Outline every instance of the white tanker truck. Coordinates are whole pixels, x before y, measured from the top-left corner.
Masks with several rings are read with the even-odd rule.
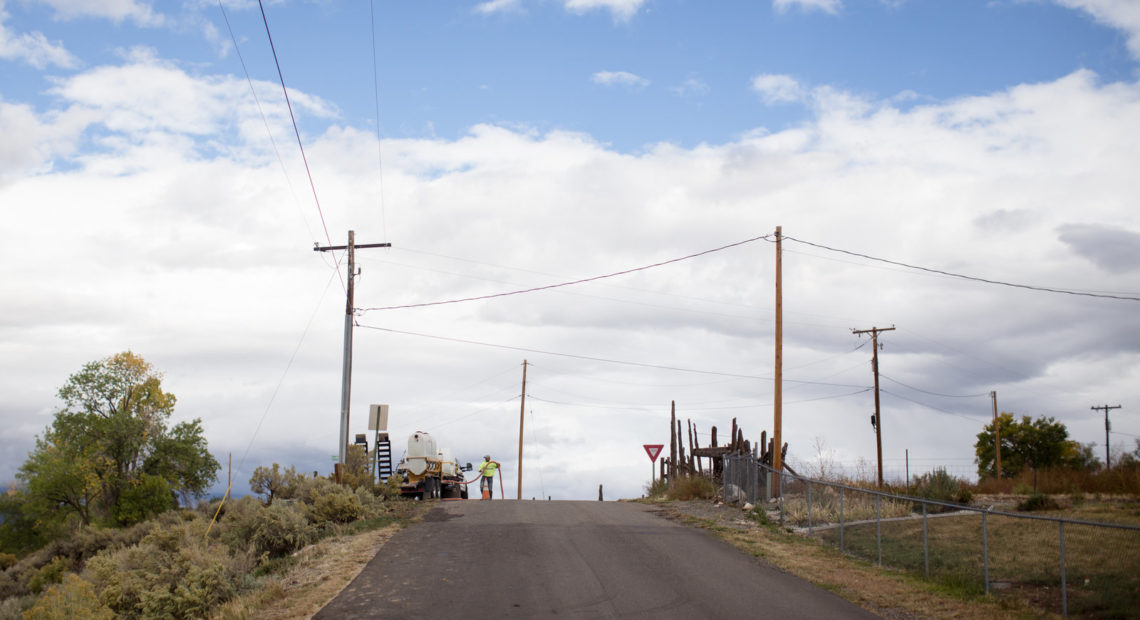
[[[406,457],[397,465],[396,473],[402,496],[425,500],[430,499],[467,499],[468,493],[462,472],[470,471],[472,467],[470,463],[462,467],[452,456],[448,448],[438,449],[435,440],[426,432],[418,431],[409,437]]]

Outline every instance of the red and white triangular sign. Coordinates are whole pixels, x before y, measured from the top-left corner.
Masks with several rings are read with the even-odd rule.
[[[646,452],[650,458],[651,462],[655,462],[663,448],[663,444],[645,444],[643,446]]]

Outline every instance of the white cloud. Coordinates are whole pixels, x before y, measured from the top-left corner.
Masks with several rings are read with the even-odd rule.
[[[1128,47],[1134,57],[1140,58],[1140,4],[1134,0],[1053,0],[1058,4],[1071,8],[1082,10],[1093,16],[1096,20],[1111,27],[1124,31],[1128,37]]]
[[[62,44],[50,42],[41,32],[21,33],[12,33],[5,23],[10,15],[5,10],[3,0],[0,0],[0,59],[22,61],[34,67],[41,69],[51,65],[67,68],[74,68],[80,63]]]
[[[765,103],[769,104],[786,103],[801,101],[805,98],[806,94],[805,90],[796,79],[790,76],[779,74],[762,74],[753,78],[751,86],[753,90],[760,94]]]
[[[582,14],[597,10],[605,10],[610,12],[617,21],[627,21],[635,15],[646,0],[561,0],[564,8],[571,13]],[[475,8],[476,13],[489,14],[522,10],[523,0],[488,0],[479,4]]]
[[[698,78],[692,77],[685,80],[680,84],[670,88],[670,91],[679,96],[685,97],[706,95],[709,91],[709,85]]]
[[[602,71],[594,73],[591,77],[591,81],[597,84],[608,86],[625,86],[637,88],[643,88],[649,84],[649,80],[632,73],[624,71]]]
[[[806,12],[813,11],[819,11],[831,14],[837,14],[842,7],[842,0],[773,0],[773,6],[777,12],[785,12],[794,8],[798,8]]]
[[[783,227],[785,235],[904,261],[1004,280],[1067,288],[1134,290],[1135,170],[1140,159],[1140,84],[1103,83],[1082,70],[1058,80],[947,102],[901,107],[822,87],[811,92],[813,118],[785,132],[754,131],[727,143],[685,148],[664,144],[633,154],[615,151],[589,135],[478,125],[462,138],[385,141],[386,221],[378,214],[373,130],[335,125],[305,140],[334,243],[352,228],[359,243],[393,240],[396,248],[358,251],[357,305],[365,308],[492,293],[606,273],[704,250]],[[297,201],[276,166],[244,80],[201,75],[137,52],[124,65],[91,68],[56,84],[54,110],[0,104],[1,170],[16,169],[0,186],[7,224],[0,252],[0,358],[21,361],[0,372],[0,420],[21,434],[0,435],[4,454],[22,454],[50,418],[56,388],[84,363],[130,347],[164,371],[182,418],[202,417],[214,453],[242,455],[265,413],[251,456],[327,472],[337,426],[343,298],[333,267],[310,248],[325,235],[306,189]],[[752,440],[771,423],[771,381],[680,373],[427,339],[369,329],[379,327],[610,359],[767,377],[771,370],[773,246],[760,242],[619,279],[499,300],[412,310],[362,312],[356,334],[353,431],[361,431],[368,402],[391,403],[395,448],[411,430],[428,429],[462,458],[516,453],[520,361],[529,356],[528,392],[534,413],[524,494],[587,499],[604,482],[608,498],[639,495],[646,467],[640,444],[666,440],[669,401],[704,431],[737,417]],[[870,395],[831,398],[853,390],[798,382],[868,385],[867,357],[849,328],[896,324],[880,359],[884,374],[910,385],[956,394],[999,392],[1008,411],[1058,416],[1080,442],[1104,437],[1085,416],[1091,398],[1137,399],[1140,321],[1133,304],[1009,289],[886,268],[785,241],[785,434],[792,457],[802,459],[823,427],[836,454],[874,455],[866,417]],[[933,403],[965,417],[945,415],[884,394],[886,454],[968,455],[990,401]],[[273,131],[289,131],[281,101],[264,97]],[[286,152],[286,166],[296,190],[307,184],[298,158]],[[296,92],[304,113],[332,113],[319,98]],[[801,92],[789,78],[772,80],[760,93]],[[0,463],[0,479],[9,478],[17,463]],[[267,460],[250,460],[235,480]],[[1102,254],[1094,246],[1107,239],[1115,249]],[[604,473],[580,465],[605,460]],[[86,141],[98,148],[67,155]]]
[[[53,8],[60,19],[74,19],[84,17],[91,17],[109,19],[116,22],[127,20],[131,21],[140,26],[152,27],[163,25],[166,20],[162,14],[155,12],[150,2],[137,0],[101,0],[94,2],[87,0],[40,0],[38,1]]]
[[[626,21],[633,17],[645,2],[645,0],[563,0],[566,9],[572,12],[580,14],[595,10],[609,10],[618,21]]]
[[[486,14],[517,10],[521,8],[521,0],[491,0],[478,4],[475,8],[475,12]]]

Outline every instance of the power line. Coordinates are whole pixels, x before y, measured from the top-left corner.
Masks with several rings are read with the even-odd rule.
[[[328,245],[332,245],[331,239],[319,200],[314,182],[303,146],[298,127],[288,94],[281,68],[272,38],[262,0],[258,0],[261,13],[277,71],[302,158],[311,189]]]
[[[380,129],[380,113],[378,67],[376,49],[376,35],[374,1],[370,0],[370,19],[374,91],[376,126],[377,154],[379,197],[379,202],[381,214],[382,238],[387,238],[386,218],[384,195],[381,134]]]
[[[324,298],[334,278],[330,275],[320,299],[313,311],[293,351],[279,380],[272,393],[248,443],[246,449],[239,460],[238,469],[242,467],[279,392],[312,325],[323,302]]]
[[[290,193],[299,211],[301,210],[299,201],[275,140],[267,118],[240,49],[236,36],[233,30],[221,0],[218,0],[218,6],[223,17],[228,32],[229,32],[234,49],[248,84],[271,145],[281,169]],[[312,232],[302,213],[302,220],[312,237]]]
[[[390,333],[420,337],[444,341],[524,352],[623,365],[673,371],[747,379],[755,379],[763,381],[772,381],[772,377],[733,373],[659,365],[543,350],[531,348],[483,342],[479,341],[399,330],[355,323],[357,327]],[[785,382],[801,384],[864,389],[865,385],[844,384],[815,381],[789,379],[784,378]]]
[[[558,291],[562,294],[632,305],[665,309],[680,312],[684,312],[737,319],[752,320],[760,320],[760,317],[726,313],[653,303],[577,292]],[[471,275],[444,270],[381,259],[371,261],[376,263],[453,276],[467,279],[514,285],[516,283],[510,281]],[[382,310],[386,308],[369,308],[363,310]],[[711,303],[721,303],[714,300],[702,300]],[[700,299],[687,296],[678,296],[683,298]]]
[[[911,269],[978,282],[1037,291],[1100,298],[1133,301],[1140,301],[1140,297],[1121,295],[1115,295],[1036,286],[1005,282],[951,272],[904,263],[831,247],[824,245],[803,240],[784,235],[783,239],[826,250]]]
[[[966,415],[949,411],[923,403],[890,391],[883,389],[881,392],[907,401],[929,409],[968,420],[976,423],[977,420]]]
[[[644,266],[578,280],[514,291],[487,295],[441,301],[383,307],[363,308],[362,311],[370,311],[403,309],[442,305],[489,299],[547,290],[595,281],[646,270],[694,258],[760,240],[768,239],[769,235],[763,235],[689,255]]]
[[[934,392],[929,391],[911,386],[900,381],[894,379],[884,374],[880,373],[880,376],[899,385],[918,392],[941,397],[954,398],[963,398],[986,397],[990,396],[990,392],[976,394],[960,395],[953,395]]]

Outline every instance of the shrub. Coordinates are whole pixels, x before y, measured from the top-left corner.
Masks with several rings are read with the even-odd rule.
[[[247,554],[230,554],[224,546],[204,540],[205,523],[193,522],[170,527],[158,528],[136,545],[124,549],[102,553],[88,562],[88,572],[93,579],[100,600],[120,618],[205,618],[212,609],[233,597],[252,564]]]
[[[289,554],[305,546],[313,537],[312,529],[301,512],[294,507],[280,502],[260,508],[253,514],[250,542],[258,555],[267,554],[271,557],[277,557]]]
[[[307,481],[303,489],[302,498],[306,505],[309,521],[319,527],[328,524],[347,523],[361,518],[364,508],[359,498],[351,491],[326,479],[318,478]]]
[[[14,554],[0,552],[0,570],[5,570],[15,564],[18,558]]]
[[[651,498],[664,498],[668,489],[668,484],[666,480],[662,478],[657,478],[652,481],[652,483],[646,487],[647,496]]]
[[[56,557],[51,562],[34,572],[28,582],[28,589],[33,593],[38,594],[44,591],[49,585],[60,583],[64,575],[71,566],[71,562],[66,557]]]
[[[964,504],[969,503],[972,496],[968,486],[950,474],[943,468],[937,468],[930,473],[915,477],[915,485],[911,493],[915,497],[943,502]],[[937,512],[951,509],[929,504],[928,509]]]
[[[67,573],[61,584],[51,586],[35,604],[23,614],[26,620],[69,620],[73,618],[82,618],[90,620],[111,620],[114,616],[112,610],[99,601],[91,584],[73,573]]]
[[[716,496],[719,489],[715,482],[708,478],[701,476],[676,476],[668,480],[665,496],[669,500],[678,500],[710,499]]]
[[[1036,494],[1031,496],[1017,505],[1018,511],[1031,511],[1056,510],[1060,508],[1059,504],[1051,497],[1043,494]]]

